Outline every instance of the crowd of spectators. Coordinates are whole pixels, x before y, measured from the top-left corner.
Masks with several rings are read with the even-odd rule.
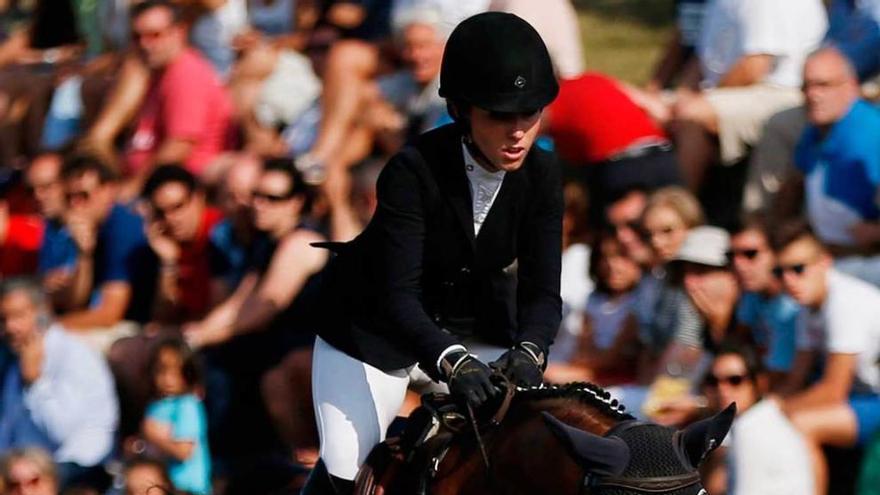
[[[0,0],[0,445],[0,494],[295,493],[318,456],[310,376],[317,289],[331,251],[318,247],[357,236],[376,205],[375,184],[386,158],[421,132],[451,122],[437,89],[444,41],[459,20],[488,9],[511,11],[531,22],[545,39],[560,81],[560,97],[545,111],[540,146],[556,150],[564,173],[562,323],[545,377],[550,382],[591,381],[609,388],[638,417],[680,427],[736,401],[739,414],[725,446],[713,454],[704,475],[710,494],[880,494],[880,313],[880,120],[874,79],[880,74],[880,0],[677,0],[672,36],[649,82],[640,87],[586,71],[576,13],[568,0]],[[708,176],[732,166],[747,170],[718,219],[705,204],[718,197]]]

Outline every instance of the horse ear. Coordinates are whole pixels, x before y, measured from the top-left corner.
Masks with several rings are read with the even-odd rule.
[[[543,418],[548,428],[563,444],[572,456],[587,472],[601,476],[616,476],[621,474],[629,464],[630,456],[629,448],[623,440],[618,437],[602,437],[568,425],[546,412],[542,412]]]
[[[679,436],[679,446],[686,459],[692,467],[696,468],[712,450],[721,445],[731,426],[736,413],[736,403],[731,403],[726,409],[712,417],[697,422],[684,429]]]

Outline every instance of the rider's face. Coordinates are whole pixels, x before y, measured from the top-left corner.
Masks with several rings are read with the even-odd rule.
[[[504,113],[492,112],[476,107],[471,107],[471,135],[474,142],[489,162],[489,168],[496,170],[515,171],[521,167],[537,136],[540,128],[541,110],[526,114],[518,113]]]

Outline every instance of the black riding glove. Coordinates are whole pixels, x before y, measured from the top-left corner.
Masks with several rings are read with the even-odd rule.
[[[465,350],[449,352],[441,361],[441,366],[447,381],[451,394],[463,397],[475,408],[481,405],[498,392],[490,380],[492,371],[488,366],[472,356]]]
[[[530,342],[523,342],[505,352],[497,361],[491,362],[490,366],[506,376],[514,385],[527,387],[540,385],[543,381],[543,372],[546,361],[544,352],[539,346]]]

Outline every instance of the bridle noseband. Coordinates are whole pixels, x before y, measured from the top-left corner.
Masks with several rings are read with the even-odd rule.
[[[666,493],[678,490],[700,483],[701,479],[697,470],[693,472],[679,475],[656,477],[621,477],[609,476],[599,477],[589,475],[585,476],[584,484],[583,488],[621,488],[631,490],[642,493]]]
[[[697,469],[683,474],[666,476],[646,477],[602,476],[586,473],[583,482],[581,492],[586,489],[603,489],[620,488],[641,493],[656,494],[673,492],[692,486],[701,482],[701,478]],[[618,433],[637,427],[651,424],[640,421],[632,420],[617,424],[607,432],[605,436],[619,436]],[[707,491],[703,490],[697,495],[707,495]]]

